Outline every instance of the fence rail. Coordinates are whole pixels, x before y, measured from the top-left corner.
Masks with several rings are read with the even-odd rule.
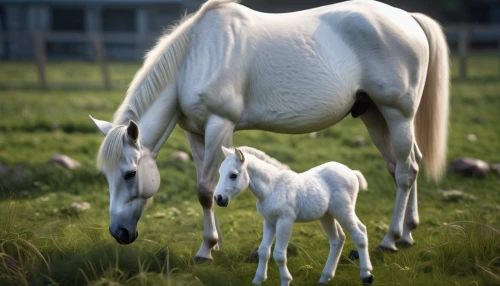
[[[102,86],[107,89],[112,88],[111,76],[105,51],[104,44],[110,43],[117,44],[135,44],[139,46],[150,46],[156,39],[156,35],[133,33],[89,33],[55,32],[19,33],[0,32],[0,42],[5,41],[15,41],[19,39],[30,39],[32,40],[38,76],[38,87],[45,90],[48,86],[46,75],[47,54],[45,47],[47,42],[56,43],[69,43],[67,42],[89,44],[93,47],[94,57],[100,68],[102,80]],[[449,43],[456,42],[459,59],[459,75],[461,79],[467,79],[467,63],[471,53],[471,43],[479,40],[496,41],[498,46],[492,51],[500,56],[500,25],[448,25],[443,28],[448,37]]]

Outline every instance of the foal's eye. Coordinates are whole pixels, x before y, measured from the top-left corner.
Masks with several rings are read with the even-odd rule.
[[[231,179],[233,180],[237,178],[237,174],[236,173],[232,173],[230,176],[230,180]]]
[[[136,171],[130,171],[126,173],[124,177],[125,180],[129,180],[134,178],[136,175]]]

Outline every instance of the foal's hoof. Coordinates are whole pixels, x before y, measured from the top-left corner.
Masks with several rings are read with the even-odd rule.
[[[370,277],[362,278],[363,285],[371,285],[373,281],[373,275],[368,276]]]
[[[254,250],[253,248],[249,255],[245,261],[246,262],[250,263],[254,263],[258,262],[259,259],[258,254],[258,248],[254,248]]]
[[[413,246],[413,243],[403,240],[400,240],[396,242],[396,246],[399,248],[404,249],[409,248]]]
[[[396,253],[398,250],[395,248],[391,248],[380,245],[377,248],[377,249],[382,251],[385,252],[392,253]]]
[[[211,258],[207,258],[198,256],[195,256],[194,259],[193,258],[195,264],[201,264],[209,262],[213,261],[212,260]]]
[[[353,250],[351,251],[350,252],[348,258],[352,260],[356,260],[359,259],[359,255],[358,251],[354,250]]]

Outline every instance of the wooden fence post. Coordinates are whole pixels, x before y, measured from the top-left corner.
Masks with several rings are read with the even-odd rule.
[[[468,29],[464,26],[462,26],[459,31],[459,45],[458,50],[459,48],[460,66],[459,64],[460,72],[460,78],[464,81],[467,77],[467,61],[469,46],[469,33]]]
[[[97,61],[100,65],[103,82],[106,89],[111,89],[111,83],[109,71],[107,63],[104,49],[100,34],[99,36],[97,33],[93,38],[93,44]]]
[[[34,45],[36,61],[38,72],[38,82],[39,88],[44,89],[48,88],[47,87],[46,76],[45,71],[46,59],[46,55],[44,39],[43,34],[42,32],[37,32],[34,36]]]

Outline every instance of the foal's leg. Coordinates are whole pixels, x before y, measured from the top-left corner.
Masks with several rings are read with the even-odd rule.
[[[204,155],[203,166],[198,184],[198,198],[203,208],[204,218],[204,240],[197,253],[194,260],[198,262],[212,259],[211,250],[218,242],[217,224],[213,204],[213,195],[215,187],[217,183],[217,172],[224,157],[220,147],[223,146],[232,146],[232,135],[234,128],[234,124],[228,120],[215,116],[209,118],[205,127],[204,150]]]
[[[412,106],[403,106],[409,102],[400,102],[401,110],[394,107],[384,107],[379,109],[385,118],[390,131],[393,147],[397,160],[395,178],[396,178],[397,192],[395,207],[393,213],[391,224],[388,232],[380,245],[380,248],[395,251],[397,250],[395,243],[402,235],[405,216],[407,205],[411,190],[416,180],[419,168],[414,147],[416,143],[414,134],[413,117],[414,111],[412,111]],[[416,211],[416,192],[414,192],[413,204],[409,207]],[[411,101],[412,95],[408,94],[401,97]],[[393,103],[396,107],[399,103]]]
[[[349,201],[347,200],[343,202],[339,201],[332,207],[332,212],[340,224],[352,238],[358,251],[360,263],[360,276],[364,283],[371,284],[373,277],[370,271],[372,271],[372,265],[369,257],[368,246],[368,240],[366,228],[357,217],[354,211],[354,206],[345,207],[345,205],[349,205]]]
[[[321,276],[319,283],[327,283],[334,277],[335,273],[344,243],[345,239],[345,235],[341,227],[329,213],[320,220],[323,228],[329,239],[330,249],[329,255]]]
[[[263,238],[258,250],[259,261],[257,270],[254,278],[252,284],[260,285],[264,281],[267,279],[267,273],[268,263],[270,256],[272,243],[275,237],[276,231],[276,226],[272,224],[266,220],[264,220],[263,234]]]
[[[286,263],[287,263],[287,249],[293,226],[294,220],[287,218],[279,218],[276,225],[276,244],[274,249],[273,256],[275,261],[279,267],[281,282],[281,286],[288,286],[292,279],[292,277],[288,270]]]

